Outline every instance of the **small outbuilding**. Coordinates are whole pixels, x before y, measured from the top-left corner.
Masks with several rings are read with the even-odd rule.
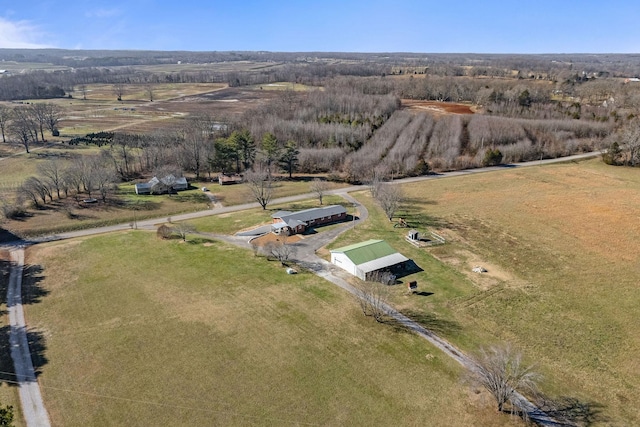
[[[231,175],[221,174],[219,175],[218,176],[218,181],[220,185],[225,185],[238,184],[243,182],[243,179],[241,175],[237,174]]]
[[[383,240],[372,239],[367,241],[331,250],[331,262],[335,265],[343,269],[362,280],[367,280],[375,273],[381,271],[390,271],[397,268],[402,269],[411,260],[399,253],[387,243]]]

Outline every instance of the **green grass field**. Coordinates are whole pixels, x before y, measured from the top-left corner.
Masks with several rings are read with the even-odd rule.
[[[128,232],[31,248],[27,261],[42,270],[32,278],[28,292],[46,293],[39,303],[27,306],[28,325],[45,336],[44,360],[35,358],[42,372],[39,379],[53,425],[336,425],[514,425],[510,418],[495,412],[484,393],[478,394],[460,382],[460,367],[416,336],[363,317],[349,294],[309,273],[287,275],[279,264],[218,242],[158,240],[152,233]]]
[[[371,223],[343,236],[334,246],[375,237],[384,238],[426,271],[416,275],[420,288],[434,294],[422,299],[402,296],[399,288],[394,296],[396,305],[404,310],[437,315],[445,324],[442,333],[468,351],[490,343],[511,342],[545,376],[541,389],[550,395],[572,397],[599,414],[596,418],[604,425],[636,425],[640,423],[640,410],[633,404],[640,390],[640,373],[637,356],[640,350],[640,295],[637,291],[639,282],[640,238],[640,170],[610,167],[595,161],[520,169],[429,181],[404,187],[408,202],[398,214],[420,231],[436,230],[448,238],[447,245],[422,250],[414,249],[402,240],[407,229],[393,228],[365,193],[358,196],[370,208]],[[484,265],[490,271],[484,275],[471,273],[472,265]]]

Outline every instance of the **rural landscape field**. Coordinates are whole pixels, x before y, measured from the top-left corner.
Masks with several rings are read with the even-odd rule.
[[[629,79],[638,59],[621,55],[616,62],[588,56],[514,56],[318,54],[303,56],[246,52],[235,60],[223,53],[167,53],[160,60],[151,52],[140,52],[124,67],[98,52],[86,53],[87,67],[68,55],[51,62],[46,49],[38,55],[1,49],[7,72],[0,76],[0,208],[0,290],[3,312],[0,339],[0,405],[12,405],[14,426],[30,425],[18,394],[22,376],[13,347],[17,327],[10,318],[17,274],[26,324],[22,327],[37,384],[50,425],[386,425],[491,426],[512,425],[623,426],[640,424],[638,355],[640,198],[638,119],[640,86]],[[339,250],[379,238],[410,261],[410,267],[359,278],[337,267],[333,259]],[[508,396],[502,403],[494,390],[479,380],[486,353],[505,347],[530,377],[532,388],[507,384]],[[270,226],[283,214],[329,207],[344,208],[341,219],[285,235]]]

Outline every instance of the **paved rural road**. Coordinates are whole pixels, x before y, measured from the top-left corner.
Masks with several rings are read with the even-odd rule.
[[[14,249],[19,245],[74,238],[131,229],[130,223],[57,234],[24,241],[12,242],[11,256],[17,260],[12,264],[10,283],[7,298],[9,306],[11,320],[11,351],[20,388],[20,395],[27,426],[49,426],[49,421],[35,376],[28,346],[20,293],[24,252],[22,248]],[[356,221],[323,233],[309,237],[297,243],[298,249],[297,258],[301,265],[352,294],[356,291],[342,276],[343,272],[315,254],[317,249],[326,245],[341,233],[363,222],[369,216],[365,207],[358,204],[348,193],[367,188],[361,185],[332,190],[326,193],[340,195],[358,207],[359,217]],[[427,340],[468,369],[473,371],[475,367],[471,359],[451,344],[390,307],[387,307],[390,316],[403,325]],[[403,179],[392,182],[397,184],[496,171],[511,167],[528,167],[554,163],[575,161],[600,155],[599,151],[555,159],[550,159],[503,166],[473,169]],[[257,202],[240,205],[210,209],[171,217],[172,221],[181,221],[260,207]],[[561,424],[546,415],[521,395],[520,397],[532,420],[542,425],[554,426]],[[153,230],[157,224],[167,222],[167,217],[140,221],[134,224],[135,228]],[[275,199],[270,204],[277,204],[302,200],[317,197],[313,192],[299,195]],[[249,246],[247,238],[218,235],[219,239],[244,246]]]
[[[10,324],[10,335],[9,339],[15,374],[19,387],[19,392],[23,415],[27,426],[45,427],[50,426],[48,415],[44,405],[35,373],[28,344],[27,331],[22,305],[21,290],[24,262],[24,249],[19,246],[10,251],[11,264],[7,300]]]
[[[464,170],[401,179],[391,182],[395,184],[400,184],[467,175],[497,171],[513,168],[529,167],[548,164],[574,161],[599,156],[601,152],[591,152],[555,159],[550,159],[499,166]],[[130,229],[132,225],[126,223],[115,225],[62,233],[31,239],[26,243],[37,243],[106,233]],[[176,222],[256,208],[261,206],[256,202],[238,205],[217,207],[201,211],[170,216],[171,220]],[[279,198],[271,200],[270,205],[293,202],[318,197],[314,192]],[[137,221],[133,226],[138,229],[154,229],[157,225],[167,222],[168,217]],[[356,185],[328,191],[327,194],[335,194],[344,195],[350,192],[367,189],[366,185]]]

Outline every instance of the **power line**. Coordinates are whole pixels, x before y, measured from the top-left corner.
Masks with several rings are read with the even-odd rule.
[[[40,382],[40,387],[46,389],[95,397],[100,398],[154,406],[202,412],[217,414],[222,414],[244,418],[248,418],[260,420],[267,420],[271,421],[298,425],[317,426],[321,424],[297,421],[293,421],[270,417],[265,417],[243,414],[231,411],[226,411],[181,405],[171,404],[138,399],[134,399],[123,397],[71,389],[45,385]],[[12,380],[2,379],[0,382],[4,382],[18,385],[22,382]],[[19,376],[13,372],[0,371],[1,374],[11,375],[17,378]],[[289,412],[288,414],[297,415]]]

